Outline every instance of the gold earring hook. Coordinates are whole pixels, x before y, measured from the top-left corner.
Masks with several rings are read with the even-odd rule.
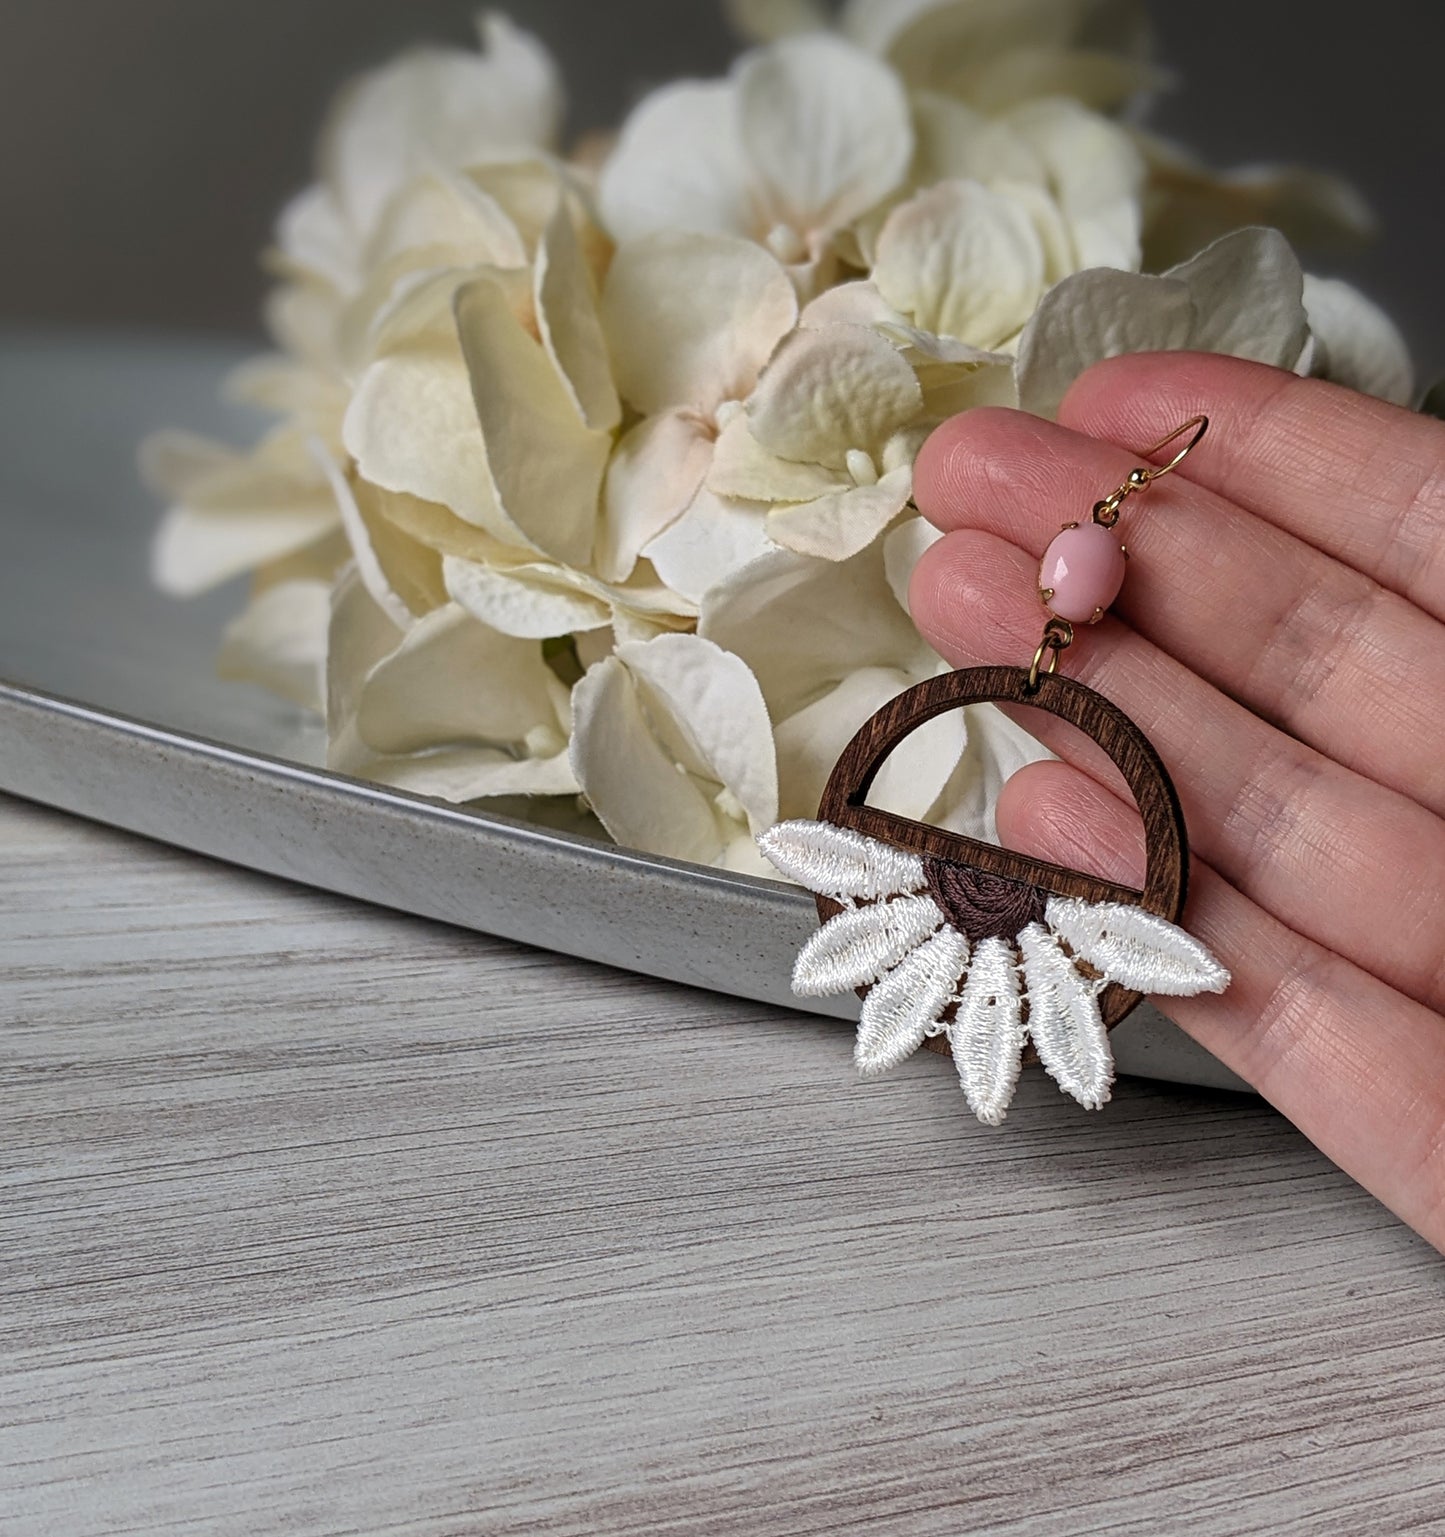
[[[1169,433],[1145,451],[1142,457],[1149,458],[1192,430],[1193,434],[1172,459],[1162,466],[1150,465],[1136,467],[1112,494],[1093,508],[1093,521],[1109,528],[1117,523],[1121,507],[1128,495],[1145,490],[1156,480],[1170,473],[1178,467],[1201,441],[1210,426],[1208,417],[1201,414],[1193,417]]]
[[[1168,463],[1162,466],[1150,466],[1145,468],[1149,483],[1170,473],[1178,467],[1200,442],[1209,428],[1209,418],[1201,413],[1191,418],[1144,451],[1143,457],[1150,458],[1192,429],[1193,435]]]

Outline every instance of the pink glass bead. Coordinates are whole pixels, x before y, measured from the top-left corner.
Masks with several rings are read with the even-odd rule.
[[[1075,623],[1088,623],[1111,605],[1122,587],[1126,566],[1126,555],[1115,531],[1089,520],[1060,531],[1047,548],[1042,559],[1039,578],[1040,590],[1052,589],[1052,595],[1044,601],[1051,613]]]

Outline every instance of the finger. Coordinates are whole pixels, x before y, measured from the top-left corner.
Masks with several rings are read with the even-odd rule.
[[[1438,1007],[1444,1001],[1445,901],[1438,874],[1445,865],[1445,824],[1410,800],[1373,784],[1263,722],[1117,619],[1106,618],[1067,652],[1069,673],[1101,691],[1139,724],[1169,766],[1188,816],[1194,848],[1245,894],[1298,932],[1349,958],[1413,997]],[[915,570],[910,595],[911,610],[925,637],[955,666],[1029,658],[1040,630],[1031,556],[992,534],[956,530],[928,549]],[[1076,760],[1071,738],[1046,725],[1038,734],[1063,758]]]
[[[1445,1034],[1440,1017],[1280,924],[1206,866],[1195,865],[1185,924],[1231,971],[1232,981],[1224,994],[1162,1000],[1167,1015],[1283,1112],[1313,1143],[1437,1247],[1445,1248]],[[1104,850],[1132,850],[1113,862],[1116,877],[1136,881],[1142,873],[1137,834],[1128,809],[1077,769],[1055,762],[1032,765],[1012,777],[999,800],[999,832],[1008,848],[1077,869]]]
[[[1208,354],[1147,354],[1113,359],[1090,370],[1077,381],[1061,408],[1060,419],[1071,427],[1122,445],[1149,444],[1197,412],[1210,416],[1209,451],[1192,454],[1177,473],[1286,529],[1412,601],[1439,620],[1445,615],[1445,424],[1319,380],[1304,379],[1266,366]]]
[[[1445,628],[1415,605],[1350,567],[1216,494],[1174,476],[1127,502],[1118,530],[1132,558],[1116,608],[1136,629],[1230,695],[1339,762],[1445,815],[1445,731],[1436,688],[1421,686],[1436,657],[1445,664]],[[985,527],[1039,556],[1064,520],[1079,518],[1123,480],[1140,456],[1018,411],[981,408],[954,418],[935,431],[919,455],[914,493],[920,509],[940,527]],[[1194,458],[1213,451],[1211,435]]]

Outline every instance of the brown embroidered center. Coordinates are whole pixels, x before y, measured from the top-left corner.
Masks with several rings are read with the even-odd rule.
[[[1049,893],[1033,885],[935,857],[924,857],[924,873],[933,897],[951,922],[975,944],[993,935],[1011,940],[1030,923],[1043,920]]]

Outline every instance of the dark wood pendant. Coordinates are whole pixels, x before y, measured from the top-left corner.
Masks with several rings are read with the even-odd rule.
[[[1065,675],[1041,673],[1031,693],[1028,668],[985,667],[944,674],[905,691],[869,719],[842,753],[825,787],[818,818],[921,856],[931,891],[952,922],[975,944],[994,934],[1010,939],[1042,914],[1050,895],[1077,897],[1088,902],[1125,902],[1177,924],[1187,895],[1188,857],[1184,819],[1172,781],[1152,745],[1133,721],[1102,695]],[[940,713],[978,703],[1029,705],[1069,722],[1100,745],[1122,773],[1142,816],[1146,842],[1146,875],[1142,890],[1128,887],[917,822],[869,805],[866,798],[883,763],[907,736]],[[1140,994],[1112,983],[1099,996],[1103,1024],[1112,1028],[1142,1000]],[[825,922],[840,911],[838,904],[822,896],[816,898],[820,919]],[[946,1053],[946,1039],[939,1035],[927,1044]]]

